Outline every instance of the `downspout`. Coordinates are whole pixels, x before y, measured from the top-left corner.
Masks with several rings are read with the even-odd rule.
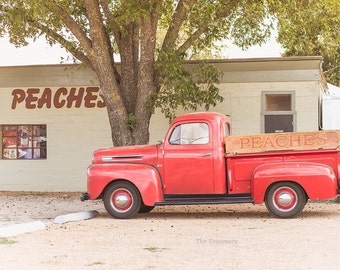
[[[323,124],[322,120],[323,114],[323,96],[325,95],[329,95],[328,87],[326,79],[323,72],[322,65],[323,61],[320,61],[319,71],[320,77],[319,83],[320,85],[319,102],[318,111],[318,122],[319,130],[323,130]]]

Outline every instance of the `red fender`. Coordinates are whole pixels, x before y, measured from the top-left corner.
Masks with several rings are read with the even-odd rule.
[[[163,201],[163,195],[161,181],[159,173],[157,169],[149,165],[141,164],[132,164],[116,163],[114,164],[92,164],[88,169],[88,191],[89,199],[92,200],[100,198],[104,190],[112,181],[121,180],[125,180],[134,184],[140,192],[144,204],[148,206],[153,206],[155,202]]]
[[[276,163],[269,163],[257,166],[253,172],[252,191],[252,196],[256,204],[263,203],[267,188],[273,183],[287,181],[298,183],[305,191],[308,197],[313,200],[324,200],[333,198],[337,196],[337,181],[335,172],[331,167],[324,164],[308,162],[280,162]]]

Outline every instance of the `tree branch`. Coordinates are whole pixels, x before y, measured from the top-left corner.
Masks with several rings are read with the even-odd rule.
[[[118,28],[116,24],[113,16],[108,4],[109,2],[106,0],[99,0],[99,3],[103,11],[104,15],[106,18],[106,29],[109,35],[112,30],[113,37],[116,43],[118,44],[120,40],[120,34]],[[121,76],[117,69],[115,65],[114,59],[112,56],[112,65],[114,68],[115,75],[118,83],[120,83],[121,80]],[[109,54],[113,55],[114,54],[113,45],[111,47],[111,53]]]
[[[88,57],[77,48],[74,43],[71,42],[67,40],[61,35],[44,25],[35,23],[36,27],[42,31],[47,36],[56,41],[69,52],[77,59],[86,65],[90,67],[92,67],[92,65]]]
[[[193,44],[194,42],[198,40],[201,35],[207,30],[208,26],[205,26],[198,29],[176,50],[180,53],[183,53],[187,51]]]
[[[109,60],[111,66],[113,60],[112,49],[108,35],[105,27],[100,9],[99,2],[98,0],[85,0],[85,5],[88,18],[90,26],[90,33],[92,40],[92,45],[94,49],[94,53],[96,54],[96,57],[98,57],[98,53],[102,53],[100,54],[105,56],[99,60],[105,62]]]
[[[80,43],[81,45],[84,49],[85,53],[89,56],[91,55],[93,51],[92,47],[92,43],[90,39],[88,38],[86,34],[73,19],[65,10],[54,1],[47,1],[49,2],[44,2],[45,4],[45,8],[51,11],[52,13],[55,12],[59,15],[60,18],[67,27],[70,30]]]
[[[164,51],[169,50],[169,49],[174,47],[175,45],[175,41],[177,40],[180,29],[187,16],[190,9],[197,0],[180,0],[174,13],[172,22],[171,22],[163,42],[162,49]]]
[[[116,40],[116,42],[119,42],[120,32],[119,33],[118,27],[116,23],[113,15],[109,7],[108,2],[107,0],[99,0],[101,6],[105,16],[107,19],[107,28],[112,30],[113,35]]]
[[[185,52],[192,46],[194,42],[198,40],[201,35],[207,32],[207,30],[212,26],[208,23],[206,24],[202,24],[200,28],[199,28],[182,44],[177,51],[181,53]],[[229,16],[232,12],[232,8],[237,6],[238,5],[237,0],[235,4],[233,0],[226,6],[222,6],[219,12],[216,13],[215,20],[217,20],[225,18]]]

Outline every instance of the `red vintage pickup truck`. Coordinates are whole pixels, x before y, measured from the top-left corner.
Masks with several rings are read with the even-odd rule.
[[[322,200],[335,198],[340,191],[339,163],[340,159],[339,143],[339,131],[302,132],[231,136],[231,124],[227,117],[218,113],[205,112],[188,114],[178,117],[172,122],[163,142],[157,145],[135,146],[101,149],[94,152],[92,163],[88,169],[88,189],[86,193],[81,194],[81,200],[103,199],[107,212],[115,218],[132,218],[137,214],[151,211],[155,206],[166,205],[230,204],[241,203],[265,204],[270,213],[279,218],[291,218],[300,214],[308,200]]]

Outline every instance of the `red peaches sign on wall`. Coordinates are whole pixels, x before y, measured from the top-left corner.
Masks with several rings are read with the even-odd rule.
[[[18,106],[25,106],[25,108],[29,109],[54,108],[58,109],[63,108],[80,108],[82,105],[86,108],[104,108],[105,104],[99,95],[99,87],[78,87],[80,88],[73,87],[71,88],[61,87],[54,91],[50,88],[37,88],[17,89],[12,90],[12,103],[11,107],[14,111]]]

